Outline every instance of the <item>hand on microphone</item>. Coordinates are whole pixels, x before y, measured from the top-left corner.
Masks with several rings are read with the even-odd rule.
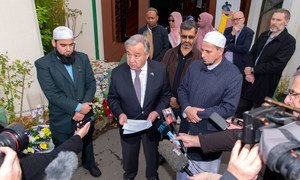
[[[90,102],[85,102],[87,103],[83,103],[81,106],[80,113],[84,114],[84,115],[88,113],[91,109],[91,107],[92,103]]]
[[[200,111],[204,111],[206,109],[194,107],[188,107],[187,109],[186,107],[185,114],[186,112],[188,122],[195,123],[197,123],[201,121],[203,119],[199,118],[200,117],[196,114]]]
[[[179,136],[176,137],[177,140],[181,140],[183,143],[185,148],[186,147],[201,147],[199,137],[197,136],[189,135],[185,133],[179,133]]]
[[[159,115],[156,111],[152,111],[148,116],[147,120],[149,120],[153,122]]]
[[[77,131],[76,129],[75,134],[79,135],[81,138],[81,139],[88,133],[90,126],[90,122],[86,123],[82,128],[77,128]]]
[[[127,118],[126,114],[123,113],[119,115],[119,123],[122,127],[126,122],[127,124]]]
[[[17,154],[15,151],[8,147],[0,147],[0,151],[4,157],[4,160],[0,168],[0,179],[19,180],[20,180],[22,176],[22,172]]]
[[[73,120],[78,121],[76,122],[81,121],[82,121],[84,117],[84,114],[83,114],[79,112],[75,112],[74,117],[73,115]]]

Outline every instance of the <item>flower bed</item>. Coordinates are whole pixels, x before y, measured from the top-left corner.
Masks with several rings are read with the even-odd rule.
[[[96,88],[97,86],[95,97],[93,103],[93,108],[95,115],[95,117],[99,120],[104,119],[102,118],[114,119],[113,114],[112,114],[108,105],[107,98],[109,87],[110,77],[112,69],[118,65],[118,63],[112,62],[113,63],[108,63],[101,60],[97,61],[93,60],[91,62],[95,77],[96,81]]]
[[[30,153],[44,153],[52,151],[54,149],[54,145],[51,138],[51,132],[48,125],[37,125],[39,126],[34,126],[28,129],[25,133],[29,138],[29,143],[28,148],[23,151],[23,152],[27,154]]]

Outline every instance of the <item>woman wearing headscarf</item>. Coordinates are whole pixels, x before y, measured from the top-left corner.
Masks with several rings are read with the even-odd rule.
[[[206,12],[202,12],[204,13],[199,14],[198,21],[198,27],[199,25],[197,36],[196,45],[197,49],[199,49],[201,51],[202,42],[205,35],[207,33],[215,30],[212,24],[213,18],[214,17],[210,14]]]
[[[168,35],[169,41],[172,48],[178,46],[180,43],[180,26],[182,22],[182,17],[180,13],[175,11],[169,15],[168,22],[169,20],[170,33]]]

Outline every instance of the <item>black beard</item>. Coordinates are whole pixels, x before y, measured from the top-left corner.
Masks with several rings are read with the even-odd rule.
[[[73,53],[69,55],[71,56],[67,56],[60,54],[56,49],[56,53],[59,58],[64,65],[70,65],[74,64],[75,60],[75,56],[73,55],[76,53],[72,52]]]

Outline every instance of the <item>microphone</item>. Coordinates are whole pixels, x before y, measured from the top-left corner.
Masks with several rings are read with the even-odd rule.
[[[156,127],[159,132],[164,135],[167,135],[169,138],[171,140],[179,146],[181,146],[181,144],[177,139],[176,141],[175,137],[171,131],[171,129],[169,125],[167,124],[168,123],[162,120],[158,120],[157,124],[156,122]]]
[[[172,169],[176,172],[182,172],[182,171],[186,172],[189,176],[193,176],[193,174],[188,168],[189,162],[187,157],[178,150],[174,144],[167,140],[162,140],[164,141],[159,142],[158,150],[160,154],[164,157]]]
[[[162,110],[164,117],[164,118],[167,123],[171,128],[174,133],[178,136],[178,131],[174,128],[173,123],[174,122],[176,122],[176,118],[171,108],[167,108]]]
[[[75,170],[77,169],[78,165],[78,159],[77,155],[73,152],[67,151],[63,151],[58,154],[58,155],[47,167],[45,170],[47,180],[70,180],[72,177]]]

